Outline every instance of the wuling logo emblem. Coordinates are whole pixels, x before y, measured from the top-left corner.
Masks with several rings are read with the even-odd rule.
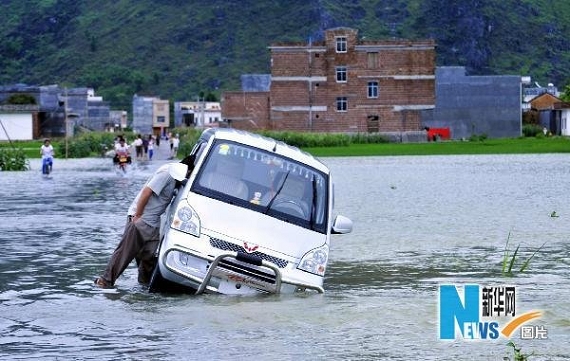
[[[251,253],[255,251],[259,248],[259,245],[254,244],[250,243],[248,245],[248,242],[244,242],[244,248],[247,253]]]
[[[515,331],[520,328],[521,339],[547,339],[547,331],[544,326],[526,325],[529,321],[538,319],[542,316],[542,311],[531,311],[518,315],[516,308],[516,288],[512,286],[480,286],[476,284],[463,285],[463,293],[454,285],[439,285],[439,339],[444,340],[452,340],[460,338],[472,340],[496,339],[502,337],[510,338]]]

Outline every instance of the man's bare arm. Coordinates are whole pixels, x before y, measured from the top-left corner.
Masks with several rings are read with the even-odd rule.
[[[144,209],[153,192],[152,189],[147,186],[145,186],[141,192],[141,194],[137,203],[136,209],[136,213],[134,216],[135,218],[139,218],[143,215]]]

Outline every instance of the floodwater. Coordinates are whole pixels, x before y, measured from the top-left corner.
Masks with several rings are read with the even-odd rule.
[[[92,279],[100,273],[121,236],[127,207],[148,176],[165,161],[134,167],[126,178],[115,173],[108,159],[55,160],[53,178],[44,180],[39,170],[39,161],[32,161],[31,172],[0,172],[0,354],[1,360],[187,360],[198,359],[231,360],[253,358],[264,360],[499,360],[510,355],[507,339],[439,341],[438,284],[515,285],[517,313],[541,309],[544,315],[533,323],[547,329],[547,339],[523,339],[516,331],[511,338],[531,360],[564,360],[570,357],[570,201],[569,197],[570,161],[567,155],[510,155],[506,156],[439,156],[324,158],[336,179],[336,212],[354,220],[354,232],[333,237],[324,295],[312,294],[248,297],[147,294],[136,282],[136,267],[130,266],[111,291],[94,288]],[[508,278],[501,275],[503,251],[508,240],[511,252],[519,245],[518,266],[540,248],[525,272]]]

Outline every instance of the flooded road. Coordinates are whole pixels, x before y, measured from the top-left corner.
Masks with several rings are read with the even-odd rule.
[[[52,179],[44,179],[39,170],[39,161],[33,161],[31,172],[0,172],[0,357],[4,360],[142,360],[204,359],[229,360],[246,358],[292,360],[500,360],[512,354],[506,346],[508,339],[440,341],[438,331],[438,284],[516,285],[519,313],[539,309],[545,313],[536,323],[548,331],[548,339],[524,339],[516,332],[511,339],[533,360],[564,360],[570,358],[570,236],[569,161],[566,155],[518,155],[514,156],[454,156],[323,158],[336,180],[336,211],[354,220],[354,233],[333,237],[324,295],[241,297],[148,294],[138,285],[135,266],[128,267],[114,290],[97,290],[91,282],[102,270],[120,238],[128,206],[146,179],[164,160],[137,166],[125,177],[116,174],[107,159],[56,160]],[[501,273],[503,252],[507,239],[512,250],[519,246],[518,266],[544,244],[524,273],[505,278]]]

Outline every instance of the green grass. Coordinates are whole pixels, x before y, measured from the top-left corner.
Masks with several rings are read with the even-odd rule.
[[[304,148],[302,149],[316,156],[322,157],[333,156],[387,156],[410,155],[451,155],[474,154],[528,154],[551,153],[570,153],[570,138],[565,137],[535,138],[515,138],[489,139],[482,141],[452,141],[421,143],[393,143],[371,144],[354,144],[343,147],[319,147]]]
[[[43,140],[34,140],[30,141],[12,141],[11,143],[7,141],[0,141],[0,148],[4,149],[22,149],[24,153],[27,158],[40,158],[40,148],[43,143]],[[56,144],[52,142],[55,149]]]

